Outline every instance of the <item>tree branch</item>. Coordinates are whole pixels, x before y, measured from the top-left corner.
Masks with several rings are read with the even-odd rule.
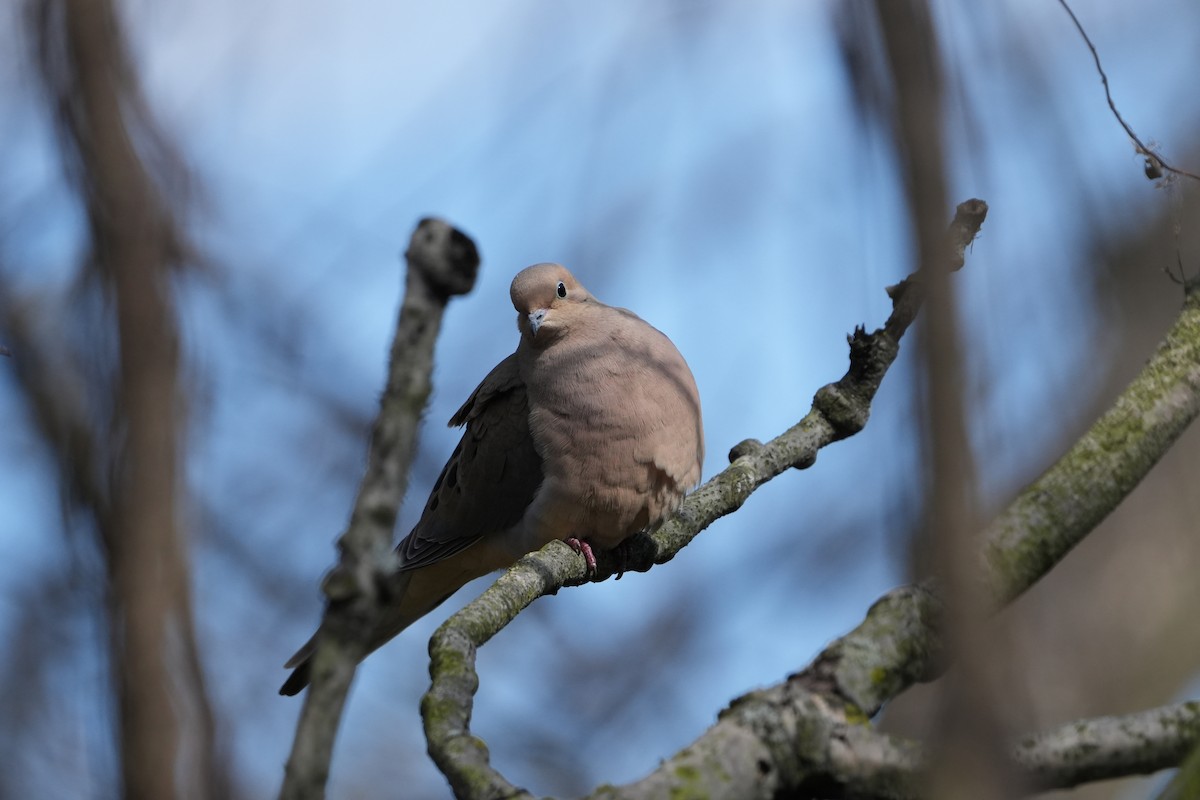
[[[1200,796],[1200,742],[1195,742],[1192,747],[1191,753],[1184,759],[1179,768],[1168,784],[1156,796],[1155,800],[1188,800]]]
[[[1039,790],[1066,788],[1092,781],[1154,772],[1179,765],[1194,747],[1200,744],[1200,702],[1188,702],[1120,716],[1112,716],[1076,721],[1025,739],[1013,749],[1013,758]]]
[[[853,705],[838,701],[849,692],[827,670],[858,647],[868,660],[897,658],[895,647],[876,647],[876,637],[896,641],[911,635],[908,660],[902,654],[897,662],[936,664],[940,651],[936,634],[939,607],[933,596],[918,589],[898,589],[876,604],[858,629],[826,650],[808,669],[783,683],[736,699],[711,729],[644,779],[624,787],[600,787],[591,797],[607,800],[642,800],[703,786],[708,798],[770,799],[781,795],[844,796],[898,799],[919,797],[929,750],[918,743],[876,732]],[[1028,737],[1009,749],[1009,758],[1020,775],[1036,790],[1068,788],[1092,781],[1149,773],[1179,765],[1200,742],[1200,702],[1189,702],[1122,716],[1080,720]]]
[[[678,513],[655,534],[634,536],[624,548],[623,565],[626,571],[645,571],[670,559],[715,520],[737,510],[755,489],[792,467],[805,468],[812,465],[820,448],[858,432],[866,425],[872,400],[886,372],[898,354],[898,338],[909,327],[920,307],[922,284],[919,273],[889,291],[893,299],[894,311],[884,327],[868,335],[860,326],[850,338],[850,369],[841,379],[818,390],[811,410],[798,424],[765,445],[749,439],[739,444],[730,453],[732,465],[688,496]],[[443,624],[430,641],[432,684],[421,705],[430,753],[459,797],[481,798],[526,796],[490,766],[486,744],[470,733],[469,720],[478,678],[474,667],[475,651],[535,599],[585,579],[584,560],[562,542],[552,542],[536,553],[525,556],[478,598]],[[951,270],[961,265],[960,256],[981,227],[988,208],[982,200],[970,200],[959,206],[949,234],[948,253],[941,263],[927,265],[927,269]],[[601,553],[595,579],[601,581],[613,573],[617,559],[612,554]]]
[[[408,263],[405,292],[390,353],[388,378],[372,433],[367,466],[347,528],[338,541],[340,560],[321,584],[329,603],[316,637],[311,664],[311,685],[304,702],[280,794],[281,798],[323,798],[333,745],[351,681],[367,647],[382,604],[388,603],[388,582],[395,569],[392,536],[398,510],[405,492],[420,419],[430,392],[434,347],[445,308],[451,297],[471,291],[478,271],[479,259],[475,244],[464,234],[439,219],[423,219],[414,232],[405,255]]]
[[[1077,720],[1043,732],[1031,735],[1008,748],[1008,757],[1029,788],[1038,791],[1069,788],[1093,781],[1147,774],[1179,765],[1200,742],[1200,702],[1188,702],[1125,715]],[[896,799],[920,797],[921,774],[928,768],[928,751],[917,743],[872,731],[865,725],[833,725],[829,728],[833,739],[824,765],[835,784],[846,796]]]
[[[759,773],[784,776],[789,782],[783,788],[798,790],[811,781],[840,783],[832,773],[821,776],[817,770],[798,772],[791,764],[826,764],[820,738],[802,736],[815,726],[826,730],[839,723],[866,722],[888,701],[915,683],[934,679],[946,668],[942,603],[932,585],[896,588],[871,607],[863,623],[825,649],[810,666],[784,684],[735,700],[716,725],[683,751],[664,762],[647,780],[682,786],[702,767],[704,784],[722,785],[722,775],[737,776],[718,756],[724,741],[745,737],[777,745],[763,750]],[[1140,463],[1139,479],[1166,452],[1200,406],[1200,282],[1192,282],[1182,313],[1154,356],[1113,407],[1058,464],[1025,491],[989,532],[988,543],[995,543],[997,530],[1005,533],[1015,553],[1034,553],[1036,557],[1013,556],[1023,567],[1020,583],[1008,578],[1009,560],[989,559],[985,566],[990,585],[1008,587],[1008,593],[998,595],[1004,602],[1014,598],[1069,552],[1058,533],[1059,528],[1074,530],[1103,519],[1086,506],[1090,502],[1115,505],[1114,490],[1105,492],[1102,480],[1094,496],[1084,489],[1102,478],[1088,468],[1068,481],[1067,473],[1081,471],[1078,448],[1095,455],[1098,439],[1105,442],[1104,461]],[[758,780],[738,787],[732,796],[768,798],[777,787]],[[1141,402],[1144,412],[1135,415],[1136,424],[1116,425],[1125,435],[1110,437],[1114,416],[1128,415]],[[777,743],[769,736],[790,720],[796,732]],[[1062,502],[1068,485],[1076,487],[1075,503]],[[1031,527],[1022,532],[1013,521],[1027,518]],[[809,694],[825,698],[825,703],[814,705]],[[839,715],[831,721],[825,718],[832,709]],[[822,713],[811,719],[814,707]],[[804,716],[804,725],[793,721]]]
[[[1144,369],[1117,399],[1115,403],[1063,457],[1025,490],[985,531],[983,549],[985,569],[993,596],[1002,604],[1012,600],[1048,572],[1134,489],[1200,412],[1200,288],[1195,281],[1188,286],[1182,313]]]
[[[884,800],[915,800],[923,796],[924,775],[930,764],[929,749],[916,742],[875,731],[864,722],[846,722],[839,709],[823,701],[820,695],[790,682],[753,695],[757,736],[748,736],[743,723],[728,724],[726,715],[697,743],[672,759],[669,767],[627,787],[601,787],[591,796],[597,800],[649,800],[697,787],[711,800],[766,799],[784,795],[857,797]],[[1018,774],[1035,791],[1075,787],[1093,781],[1151,773],[1178,765],[1200,742],[1200,703],[1190,702],[1126,715],[1079,720],[1028,737],[1007,749],[1008,758]],[[769,703],[772,713],[759,714]],[[726,714],[737,713],[737,703]]]

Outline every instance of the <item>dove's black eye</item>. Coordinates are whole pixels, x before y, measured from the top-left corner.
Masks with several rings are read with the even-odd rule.
[[[564,282],[560,281],[557,284],[556,291],[558,298],[565,298],[567,295],[567,290]]]

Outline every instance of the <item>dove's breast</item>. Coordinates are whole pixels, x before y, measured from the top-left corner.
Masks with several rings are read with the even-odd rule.
[[[691,372],[673,344],[662,334],[629,313],[614,330],[590,337],[578,345],[568,336],[529,359],[525,380],[529,394],[531,436],[543,462],[545,479],[528,517],[543,541],[574,536],[609,549],[637,531],[655,526],[676,510],[686,490],[698,483],[703,450],[698,393]]]

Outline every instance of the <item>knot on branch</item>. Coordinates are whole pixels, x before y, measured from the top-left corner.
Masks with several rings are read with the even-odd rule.
[[[745,439],[731,448],[728,454],[728,459],[731,463],[744,456],[756,454],[763,449],[763,443],[756,439]]]
[[[896,358],[899,348],[898,342],[884,332],[878,331],[868,334],[860,325],[848,339],[850,351],[850,365],[846,376],[838,384],[851,380],[865,392],[864,403],[869,403],[881,383],[886,372]]]
[[[444,297],[466,294],[472,289],[478,274],[480,259],[476,245],[470,237],[444,221],[436,218],[424,218],[418,224],[405,254],[410,270],[419,274],[431,288]]]
[[[899,347],[898,342],[883,329],[869,334],[859,325],[848,339],[850,351],[850,364],[846,374],[836,382],[823,387],[814,395],[813,407],[820,412],[834,429],[835,441],[857,434],[867,423],[873,398],[886,372],[897,356]]]
[[[834,642],[805,670],[789,677],[789,681],[823,696],[837,699],[867,717],[873,716],[883,704],[914,683],[932,680],[942,673],[946,661],[942,634],[944,609],[933,585],[928,583],[894,589],[871,606],[863,623],[849,634]]]
[[[850,437],[864,428],[869,418],[869,404],[852,392],[847,391],[843,381],[822,386],[815,395],[812,404],[825,418],[834,430],[834,439],[838,440]],[[815,453],[810,461],[805,462],[797,462],[796,467],[809,466],[815,459]]]

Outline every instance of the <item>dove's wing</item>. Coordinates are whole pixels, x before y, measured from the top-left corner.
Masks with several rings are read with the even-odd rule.
[[[501,533],[520,521],[542,481],[542,463],[529,435],[527,393],[517,371],[515,355],[505,359],[493,369],[451,419],[450,425],[466,425],[465,432],[435,483],[420,520],[409,535],[398,545],[402,571],[419,569],[456,554],[490,534]]]

